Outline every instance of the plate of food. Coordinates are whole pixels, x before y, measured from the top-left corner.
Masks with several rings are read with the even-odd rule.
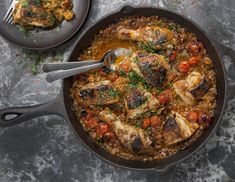
[[[8,108],[0,111],[0,126],[7,127],[15,125],[35,117],[50,114],[56,114],[66,119],[79,140],[100,158],[114,165],[130,169],[140,169],[145,170],[153,169],[159,172],[163,172],[173,165],[190,156],[204,144],[218,127],[228,98],[232,96],[228,91],[235,88],[228,88],[224,66],[213,44],[203,30],[191,20],[179,14],[161,8],[124,6],[118,10],[104,17],[86,30],[76,42],[68,59],[68,64],[63,63],[60,72],[69,70],[68,65],[75,60],[99,60],[107,51],[116,49],[121,47],[130,50],[129,54],[115,58],[115,70],[110,70],[105,67],[64,79],[61,92],[55,100],[41,105],[28,107]],[[14,118],[7,119],[7,115],[14,115]]]
[[[90,9],[91,4],[91,0],[48,0],[15,0],[9,1],[5,0],[0,2],[0,34],[8,40],[14,44],[23,48],[35,50],[40,50],[55,47],[65,42],[73,36],[79,29],[85,21]]]

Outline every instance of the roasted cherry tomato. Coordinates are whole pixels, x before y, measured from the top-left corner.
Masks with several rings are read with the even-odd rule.
[[[188,62],[190,66],[194,66],[199,63],[200,59],[199,56],[192,56],[194,57],[190,57],[188,61]]]
[[[114,81],[119,77],[117,73],[115,72],[111,72],[108,76],[108,78],[112,81]]]
[[[146,129],[147,128],[150,126],[150,119],[147,118],[143,120],[142,128]]]
[[[210,121],[211,121],[211,117],[209,113],[201,112],[199,114],[199,124],[202,124],[209,125]]]
[[[155,128],[160,127],[162,123],[160,118],[157,116],[153,116],[151,117],[150,118],[150,123],[153,128]]]
[[[190,68],[190,64],[188,62],[184,61],[183,61],[179,63],[178,66],[178,70],[183,73],[187,73],[188,72]]]
[[[97,127],[99,122],[98,121],[96,118],[92,118],[88,120],[86,120],[86,125],[89,129],[93,129]]]
[[[174,61],[176,59],[177,53],[174,49],[169,55],[169,57],[170,61]]]
[[[187,116],[188,119],[193,122],[198,122],[199,117],[199,113],[195,111],[190,111]]]
[[[103,123],[99,124],[99,125],[97,129],[97,133],[99,137],[99,138],[103,138],[104,135],[110,131],[109,126],[107,123]]]
[[[190,42],[188,46],[188,48],[193,54],[197,54],[201,51],[203,47],[201,43],[196,41],[192,41],[194,42]]]
[[[126,73],[127,73],[131,70],[130,69],[129,65],[125,64],[121,64],[120,66],[121,70],[122,70]]]
[[[160,102],[161,104],[165,104],[170,102],[171,100],[172,95],[170,91],[168,90],[166,90],[162,92],[157,96],[157,98]]]
[[[105,133],[103,137],[104,141],[113,141],[111,140],[115,139],[115,135],[114,132],[110,131],[110,132]]]

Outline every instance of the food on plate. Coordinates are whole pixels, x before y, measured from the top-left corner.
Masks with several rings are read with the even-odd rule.
[[[105,67],[75,76],[71,90],[71,96],[73,100],[75,109],[78,115],[78,121],[89,134],[96,144],[103,148],[113,155],[132,160],[145,160],[162,159],[172,155],[189,146],[198,139],[205,129],[212,122],[216,105],[216,84],[215,73],[213,69],[213,63],[206,51],[201,41],[191,32],[170,20],[157,17],[144,17],[132,16],[123,19],[101,31],[96,37],[89,47],[78,57],[82,60],[88,60],[92,59],[99,60],[107,50],[123,47],[131,50],[131,54],[119,56],[115,62],[116,71],[111,71]]]
[[[64,20],[69,21],[73,19],[74,15],[73,11],[72,10],[73,4],[71,0],[59,0],[61,1],[55,0],[20,0],[16,5],[13,14],[13,19],[14,23],[18,24],[24,27],[35,27],[50,28],[54,27],[59,24]]]

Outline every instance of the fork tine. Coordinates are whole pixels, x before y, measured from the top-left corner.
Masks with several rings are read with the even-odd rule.
[[[8,22],[10,24],[14,23],[13,22],[13,18],[11,17]]]
[[[3,20],[4,21],[8,18],[11,13],[12,9],[13,9],[15,4],[15,0],[11,0],[11,2],[7,12],[4,17]]]
[[[14,9],[11,8],[8,15],[5,19],[5,20],[3,21],[8,22],[12,16],[12,10]]]

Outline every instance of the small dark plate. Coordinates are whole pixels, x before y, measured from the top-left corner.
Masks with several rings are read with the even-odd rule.
[[[73,0],[73,9],[75,16],[73,20],[69,21],[63,21],[61,25],[51,30],[44,30],[36,28],[35,30],[31,31],[27,34],[20,31],[19,27],[14,24],[11,25],[6,23],[2,20],[6,13],[9,6],[10,0],[0,0],[0,34],[12,43],[18,46],[26,49],[35,50],[42,50],[50,48],[55,47],[63,43],[72,37],[81,27],[85,21],[88,15],[91,5],[91,0]]]

